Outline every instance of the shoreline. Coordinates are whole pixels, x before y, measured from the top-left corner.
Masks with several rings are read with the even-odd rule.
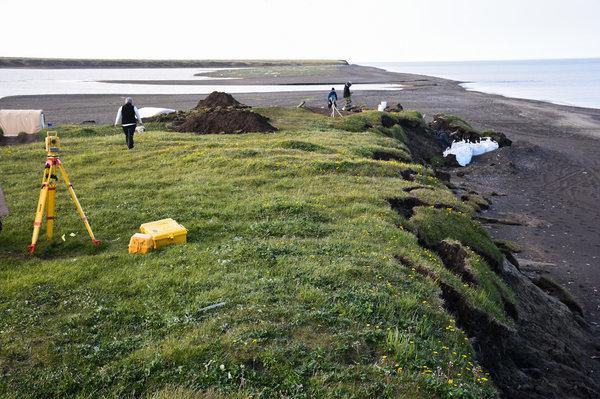
[[[415,73],[453,80],[459,82],[465,89],[506,96],[505,97],[546,101],[555,104],[600,109],[600,99],[597,95],[600,85],[595,77],[600,71],[600,58],[580,59],[574,58],[561,60],[500,60],[484,62],[479,61],[441,62],[366,62],[367,65],[383,68],[390,71],[405,73]]]
[[[508,99],[525,100],[534,102],[538,102],[544,104],[554,105],[572,108],[576,108],[582,110],[600,110],[600,106],[598,107],[587,107],[575,105],[573,104],[563,103],[547,99],[537,99],[524,97],[520,97],[507,95],[501,93],[490,91],[486,91],[473,88],[468,88],[463,85],[470,84],[477,84],[477,82],[460,82],[459,86],[460,86],[465,90],[469,92],[477,92],[483,94],[498,96]]]
[[[353,82],[363,79],[389,79],[387,83],[404,84],[404,91],[367,91],[355,93],[353,102],[374,108],[381,101],[388,101],[388,105],[402,104],[405,109],[415,109],[423,113],[428,121],[437,112],[448,112],[461,116],[481,130],[492,129],[505,133],[514,143],[512,147],[476,158],[472,167],[452,170],[452,182],[460,190],[474,190],[491,199],[491,209],[482,215],[500,216],[507,215],[525,220],[521,226],[485,225],[495,238],[515,241],[524,251],[517,256],[534,263],[552,265],[537,267],[536,273],[547,274],[567,288],[584,307],[585,313],[596,334],[600,333],[600,244],[597,239],[600,235],[600,115],[600,109],[575,107],[467,90],[456,81],[422,75],[392,73],[375,68],[350,66]],[[0,100],[0,107],[45,109],[48,120],[58,124],[79,123],[93,119],[99,124],[112,124],[116,110],[122,101],[119,95],[101,95],[54,95],[5,97]],[[247,93],[234,95],[239,101],[254,107],[279,106],[295,106],[305,100],[309,106],[325,106],[325,93],[318,91],[303,92]],[[205,95],[139,95],[124,93],[133,96],[138,106],[153,106],[178,109],[190,109]],[[267,78],[242,79],[245,83],[262,81],[266,84],[291,80],[291,77]],[[299,81],[329,79],[336,75],[293,77]]]

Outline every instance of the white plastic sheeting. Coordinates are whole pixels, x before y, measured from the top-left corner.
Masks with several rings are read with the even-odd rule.
[[[162,108],[152,107],[144,107],[138,109],[139,114],[142,119],[151,117],[163,114],[167,114],[172,113],[177,111],[173,109]]]
[[[445,150],[443,154],[445,158],[448,154],[454,154],[459,165],[464,166],[468,165],[471,161],[473,157],[498,149],[499,147],[498,143],[487,137],[483,137],[480,142],[474,143],[463,141],[456,141],[452,143],[451,147]]]

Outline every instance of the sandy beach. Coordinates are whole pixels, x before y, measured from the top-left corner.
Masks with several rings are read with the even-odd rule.
[[[452,183],[457,186],[457,193],[474,190],[490,199],[493,206],[483,215],[519,221],[519,225],[486,224],[494,238],[514,240],[523,249],[518,255],[523,268],[535,273],[547,273],[570,290],[583,307],[587,318],[597,333],[600,329],[600,153],[600,110],[570,107],[467,91],[454,81],[418,75],[391,73],[376,68],[355,66],[337,66],[329,73],[317,76],[281,77],[255,77],[235,80],[235,84],[305,84],[310,83],[335,84],[341,94],[341,84],[347,80],[359,83],[390,83],[404,85],[401,91],[355,91],[354,103],[374,108],[381,100],[392,104],[401,103],[405,109],[420,110],[428,120],[437,112],[449,112],[463,117],[479,129],[493,129],[505,133],[513,142],[513,146],[479,157],[470,167],[452,170]],[[122,100],[120,95],[43,95],[0,98],[0,108],[23,108],[44,109],[47,120],[59,125],[94,121],[98,124],[111,124]],[[310,107],[325,106],[326,92],[306,92],[252,93],[235,95],[238,100],[251,106],[294,106],[305,100]],[[132,94],[138,106],[164,107],[184,110],[195,106],[201,95],[139,95]],[[192,84],[190,81],[160,81],[149,84]],[[194,84],[214,84],[213,79],[193,82]]]

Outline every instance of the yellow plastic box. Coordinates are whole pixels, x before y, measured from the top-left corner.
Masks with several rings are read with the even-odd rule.
[[[182,244],[187,242],[187,229],[174,220],[169,218],[143,224],[140,227],[140,231],[145,234],[148,234],[152,237],[155,249],[161,248],[168,245],[177,244]]]
[[[150,234],[136,233],[131,238],[129,244],[128,252],[131,254],[136,253],[145,254],[151,251],[154,247],[154,240]]]

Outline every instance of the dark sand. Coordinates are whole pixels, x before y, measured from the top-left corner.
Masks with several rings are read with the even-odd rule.
[[[527,269],[549,274],[569,289],[585,309],[586,316],[598,334],[600,318],[600,111],[465,91],[456,82],[424,76],[390,73],[375,69],[352,66],[327,76],[286,78],[255,78],[242,81],[236,79],[235,84],[288,84],[312,82],[341,83],[348,79],[363,83],[400,83],[406,86],[404,91],[355,91],[354,102],[374,108],[382,100],[390,104],[401,103],[405,108],[420,110],[428,119],[436,112],[450,112],[462,116],[478,128],[502,131],[515,142],[512,147],[482,156],[470,167],[458,170],[467,173],[462,177],[453,176],[452,182],[466,189],[471,188],[489,197],[494,203],[486,215],[508,216],[526,221],[524,226],[489,225],[494,238],[511,239],[523,247],[524,251],[516,257],[545,264],[524,265]],[[86,120],[93,120],[101,124],[112,123],[117,109],[122,103],[121,95],[49,95],[0,98],[0,108],[23,108],[44,109],[48,121],[59,123],[80,123]],[[236,99],[251,106],[294,106],[305,100],[308,106],[325,106],[326,92],[286,92],[273,93],[235,94]],[[184,109],[193,108],[203,95],[137,95],[123,92],[123,96],[132,94],[137,105]],[[200,84],[212,84],[206,80]]]

